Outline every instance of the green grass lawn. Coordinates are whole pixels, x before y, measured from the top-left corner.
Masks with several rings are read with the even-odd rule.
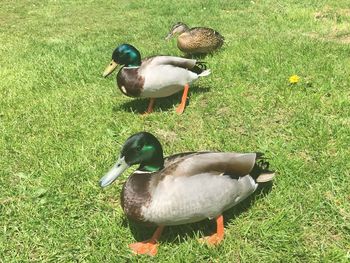
[[[144,1],[16,1],[2,0],[0,7],[0,262],[122,262],[126,261],[183,262],[348,262],[350,255],[350,33],[350,12],[348,0],[288,1],[173,1],[169,4],[162,0]],[[224,242],[216,249],[197,243],[197,238],[214,230],[214,225],[209,222],[167,228],[161,240],[158,254],[154,259],[147,256],[133,257],[127,244],[149,237],[153,230],[130,225],[125,218],[119,203],[120,192],[127,173],[111,187],[101,190],[97,181],[113,164],[125,139],[141,129],[154,133],[162,142],[166,155],[191,150],[265,151],[278,175],[269,194],[260,194],[225,213],[226,233]],[[175,41],[163,41],[171,25],[181,20],[192,26],[211,26],[225,36],[226,42],[221,51],[204,59],[212,71],[211,75],[198,81],[190,90],[189,105],[181,117],[174,111],[180,100],[180,95],[158,100],[154,114],[144,117],[138,113],[146,109],[148,100],[137,100],[126,97],[116,88],[115,76],[103,80],[101,73],[110,61],[113,48],[124,42],[135,45],[143,56],[166,54],[181,56]],[[299,83],[290,86],[288,79],[293,73],[301,77]]]

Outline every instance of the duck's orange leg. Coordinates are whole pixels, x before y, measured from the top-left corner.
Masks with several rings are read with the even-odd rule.
[[[151,239],[144,241],[131,244],[129,246],[135,254],[147,254],[151,256],[155,256],[157,253],[157,245],[158,247],[157,241],[161,235],[162,232],[164,228],[164,226],[159,226],[156,230],[151,238]]]
[[[216,233],[215,233],[210,236],[205,237],[200,239],[200,242],[204,242],[208,244],[209,245],[217,245],[223,240],[224,234],[224,223],[223,216],[221,215],[216,218],[217,228],[217,229]]]
[[[185,84],[183,93],[180,105],[177,107],[176,111],[178,114],[182,114],[185,108],[187,97],[188,96],[189,84]]]
[[[148,114],[153,112],[153,108],[155,103],[155,98],[150,98],[149,104],[147,109],[145,113],[144,111],[144,114]]]

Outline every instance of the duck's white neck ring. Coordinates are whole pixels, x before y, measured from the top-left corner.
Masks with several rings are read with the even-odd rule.
[[[126,66],[123,68],[127,69],[131,69],[138,68],[141,66]]]
[[[148,171],[137,170],[133,173],[143,174],[147,174],[152,173],[154,172]]]

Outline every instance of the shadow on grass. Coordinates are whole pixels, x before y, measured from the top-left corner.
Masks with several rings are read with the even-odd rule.
[[[215,56],[220,52],[223,52],[225,49],[225,47],[222,47],[218,50],[216,50],[212,52],[204,54],[202,53],[186,54],[182,57],[189,59],[204,60],[206,63],[205,59],[214,57]],[[207,67],[210,68],[210,66]]]
[[[145,112],[148,106],[149,100],[148,98],[136,98],[124,103],[120,105],[115,105],[113,108],[113,112],[118,112],[123,111],[139,113],[141,114]],[[156,99],[154,109],[156,112],[159,107],[163,110],[161,111],[167,111],[171,108],[171,111],[174,105],[178,105],[181,101],[182,93],[182,91],[168,97]],[[189,92],[189,98],[187,99],[186,106],[189,104],[190,100],[191,94],[201,93],[205,93],[209,91],[211,89],[207,87],[192,86],[194,87],[190,87]]]
[[[176,226],[170,226],[165,228],[160,240],[161,243],[179,243],[188,238],[192,239],[197,237],[201,237],[210,235],[216,231],[216,225],[215,220],[209,220],[207,219],[202,221],[195,223]],[[261,184],[255,192],[255,193],[234,207],[224,212],[224,224],[226,228],[227,223],[232,221],[242,213],[248,210],[254,203],[257,200],[264,197],[269,194],[272,188],[273,182],[266,182],[268,183]],[[144,225],[138,224],[128,220],[124,216],[122,224],[125,227],[129,227],[136,241],[143,241],[149,239],[153,234],[156,228]]]
[[[208,56],[210,56],[211,58],[212,54],[203,54],[199,53],[197,54],[187,54],[183,56],[184,58],[191,59],[202,60],[206,58]]]

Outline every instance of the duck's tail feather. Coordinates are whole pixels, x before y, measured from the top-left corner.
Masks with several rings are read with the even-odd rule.
[[[225,39],[224,36],[222,36],[219,32],[215,31],[214,32],[214,33],[218,40],[217,47],[215,48],[220,48],[224,43]]]
[[[195,67],[199,68],[202,72],[203,71],[207,69],[207,67],[206,62],[202,61],[197,61]]]
[[[194,67],[190,69],[188,69],[200,76],[206,76],[210,74],[210,70],[208,69],[207,68],[206,62],[201,61],[197,61]]]
[[[197,75],[201,77],[202,77],[210,75],[211,73],[210,69],[206,69],[208,70],[205,70],[201,73]]]
[[[261,174],[256,178],[256,182],[259,183],[263,183],[268,182],[273,180],[275,176],[275,173],[273,172],[266,172]]]
[[[263,153],[259,152],[257,152],[256,155],[256,161],[252,171],[250,174],[255,180],[258,183],[264,183],[270,181],[272,181],[275,176],[275,172],[270,170],[269,169],[269,163]]]

